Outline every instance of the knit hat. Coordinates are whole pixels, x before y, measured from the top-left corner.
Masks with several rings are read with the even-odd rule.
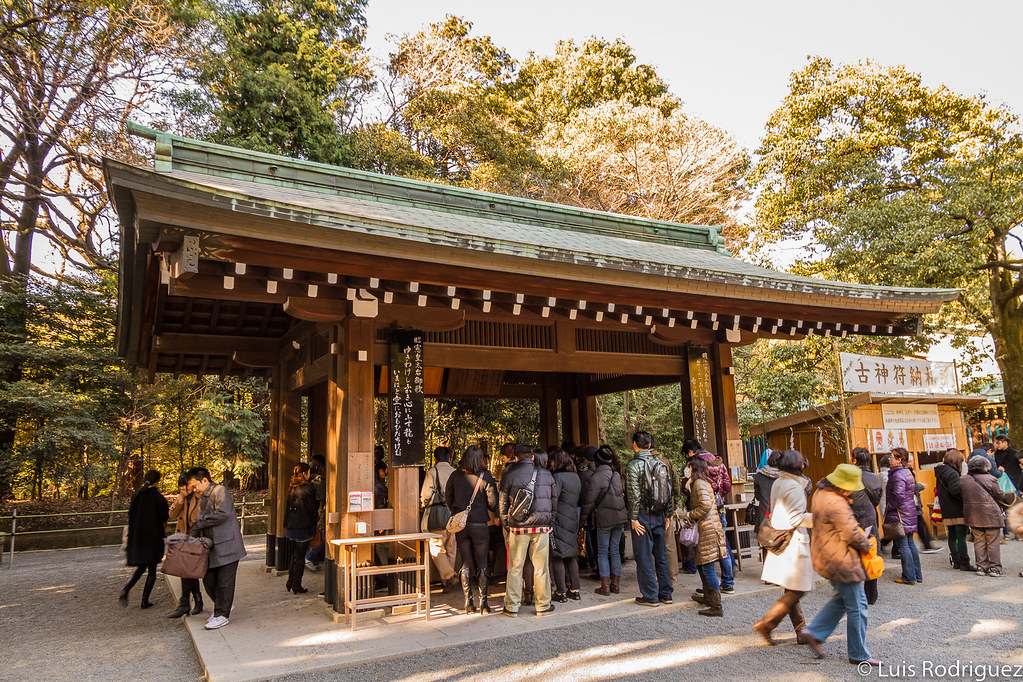
[[[864,486],[862,482],[862,470],[852,464],[843,463],[838,465],[833,472],[825,477],[829,482],[838,488],[849,491],[856,491],[863,490]]]
[[[611,465],[613,462],[612,452],[608,446],[601,447],[603,448],[596,449],[594,457],[597,464]]]
[[[595,446],[590,445],[585,448],[582,453],[583,458],[591,462],[595,462],[595,456],[597,452],[598,448]]]
[[[987,472],[990,468],[990,462],[984,454],[972,454],[967,463],[967,468],[969,472]]]

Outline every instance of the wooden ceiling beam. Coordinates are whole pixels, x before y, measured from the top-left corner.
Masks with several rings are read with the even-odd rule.
[[[276,353],[278,348],[278,339],[267,338],[263,339],[246,336],[212,335],[208,334],[164,333],[154,337],[153,343],[154,351],[163,354],[176,354],[215,355],[233,356],[234,352],[239,350],[254,352],[271,352]]]

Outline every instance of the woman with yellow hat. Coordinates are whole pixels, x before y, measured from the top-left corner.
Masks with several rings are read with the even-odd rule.
[[[861,470],[852,464],[843,463],[818,484],[818,489],[812,499],[812,536],[811,553],[813,565],[816,572],[830,581],[837,592],[801,633],[800,642],[809,646],[817,658],[824,658],[822,645],[832,633],[844,614],[847,618],[847,650],[850,663],[858,664],[863,662],[880,667],[881,662],[872,657],[866,646],[867,612],[868,607],[863,584],[867,577],[859,552],[870,549],[868,538],[859,527],[851,508],[850,493],[863,489]]]

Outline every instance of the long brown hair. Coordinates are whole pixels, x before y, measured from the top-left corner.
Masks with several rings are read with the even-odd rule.
[[[308,482],[307,474],[309,473],[310,467],[307,463],[301,462],[294,466],[292,478],[290,484],[290,489],[293,490],[300,485]]]

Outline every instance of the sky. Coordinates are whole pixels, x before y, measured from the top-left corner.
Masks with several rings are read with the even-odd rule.
[[[518,60],[530,53],[550,54],[558,40],[571,38],[580,41],[592,36],[610,39],[621,38],[631,45],[640,62],[650,64],[682,100],[686,111],[730,132],[747,149],[755,151],[768,118],[786,96],[790,74],[806,65],[807,56],[820,55],[842,64],[868,59],[884,65],[900,64],[922,75],[927,86],[944,85],[961,94],[985,94],[991,103],[1004,104],[1023,115],[1023,55],[1018,46],[1019,27],[1023,25],[1023,2],[980,0],[970,2],[938,0],[836,2],[800,0],[742,1],[561,0],[500,2],[481,0],[370,0],[366,12],[368,32],[365,44],[381,59],[391,50],[386,36],[413,33],[451,13],[473,22],[476,35],[488,35]],[[933,350],[931,359],[950,360],[959,354],[945,342]]]
[[[884,64],[901,64],[923,75],[928,85],[944,84],[962,94],[986,93],[991,102],[1006,104],[1023,114],[1023,61],[1018,45],[1019,26],[1023,26],[1023,3],[1016,1],[862,1],[857,3],[825,1],[692,1],[522,0],[507,2],[456,0],[369,0],[367,46],[383,57],[388,51],[386,35],[411,33],[452,13],[474,22],[474,33],[490,36],[515,58],[522,59],[531,51],[549,55],[558,39],[621,38],[632,46],[640,61],[654,66],[689,112],[731,132],[740,143],[753,151],[761,136],[765,122],[786,94],[790,73],[803,67],[808,55],[821,55],[843,63],[869,59]]]

